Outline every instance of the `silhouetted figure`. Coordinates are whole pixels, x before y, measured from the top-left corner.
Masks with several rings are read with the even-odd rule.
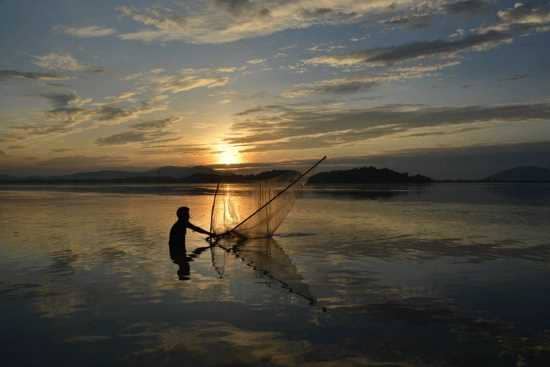
[[[189,222],[189,207],[180,207],[177,211],[178,220],[172,227],[170,231],[169,244],[170,256],[173,262],[179,266],[178,272],[177,272],[179,280],[189,280],[190,268],[189,262],[193,261],[194,258],[199,256],[204,251],[211,246],[208,246],[195,249],[188,257],[186,250],[186,232],[188,228],[194,231],[212,236],[211,233]]]

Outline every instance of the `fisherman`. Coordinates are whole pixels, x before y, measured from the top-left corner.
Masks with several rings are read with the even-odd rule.
[[[185,250],[185,245],[186,229],[188,228],[196,232],[202,233],[207,235],[213,238],[214,234],[197,226],[196,226],[189,222],[190,215],[188,207],[180,207],[176,212],[178,219],[176,223],[175,222],[170,231],[170,247],[175,246],[182,246]]]
[[[188,207],[179,207],[176,213],[178,218],[177,222],[173,225],[170,231],[169,243],[170,255],[171,258],[175,264],[179,265],[178,275],[181,280],[189,279],[189,262],[193,260],[193,258],[198,256],[200,253],[209,248],[209,246],[199,248],[193,251],[191,255],[187,257],[186,246],[186,234],[187,228],[200,233],[208,235],[210,237],[214,237],[214,234],[199,227],[189,222],[190,215]]]

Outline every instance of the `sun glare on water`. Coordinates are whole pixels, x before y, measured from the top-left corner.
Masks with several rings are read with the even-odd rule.
[[[218,160],[220,164],[230,165],[231,164],[236,164],[241,163],[241,159],[239,151],[235,148],[229,145],[224,145],[220,147],[218,155]]]

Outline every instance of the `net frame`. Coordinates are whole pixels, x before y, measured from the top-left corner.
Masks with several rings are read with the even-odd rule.
[[[292,208],[296,197],[297,188],[303,186],[306,176],[325,160],[326,155],[318,161],[305,171],[290,178],[275,177],[267,180],[261,180],[249,187],[252,194],[248,193],[248,197],[244,196],[238,200],[232,198],[239,194],[226,184],[219,182],[216,187],[212,206],[211,215],[210,231],[216,235],[222,235],[235,234],[241,237],[252,238],[270,238],[282,223]]]

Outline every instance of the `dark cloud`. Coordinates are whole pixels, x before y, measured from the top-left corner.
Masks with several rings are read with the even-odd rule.
[[[318,94],[343,94],[345,95],[353,93],[368,91],[382,84],[390,82],[430,76],[437,73],[442,69],[458,65],[459,61],[453,61],[438,64],[414,66],[410,67],[395,68],[389,72],[377,73],[378,74],[371,73],[366,76],[358,76],[343,78],[331,79],[310,83],[299,84],[283,92],[283,97],[291,98],[300,97]]]
[[[146,141],[147,137],[144,132],[131,131],[125,132],[117,134],[112,135],[104,138],[97,139],[96,143],[99,145],[122,145],[130,143],[141,142]]]
[[[7,148],[11,150],[16,150],[23,149],[26,147],[22,145],[18,145],[16,144],[14,145],[9,145]]]
[[[72,92],[60,92],[58,93],[47,93],[40,95],[44,98],[47,99],[52,107],[51,111],[62,110],[66,109],[72,101],[78,100],[78,96]]]
[[[199,154],[209,152],[212,150],[209,146],[198,144],[162,144],[160,145],[153,145],[140,150],[141,153],[157,155],[178,154]]]
[[[47,100],[51,107],[45,114],[45,118],[39,122],[35,122],[20,126],[13,127],[11,130],[10,141],[19,140],[31,136],[38,136],[56,134],[64,134],[78,128],[84,128],[84,123],[92,122],[113,124],[128,121],[139,117],[142,115],[166,109],[165,103],[154,103],[151,101],[142,101],[142,102],[123,107],[117,104],[93,104],[91,99],[83,99],[73,92],[53,92],[40,95]]]
[[[228,11],[234,15],[241,15],[250,11],[255,8],[254,4],[249,0],[215,0],[214,2],[217,6],[222,8]]]
[[[393,26],[406,26],[414,28],[421,28],[426,27],[430,25],[432,20],[432,14],[411,14],[407,15],[400,15],[381,21],[382,24]]]
[[[398,133],[405,133],[418,128],[450,128],[455,125],[480,124],[491,122],[524,122],[534,120],[550,120],[550,103],[540,103],[538,104],[526,104],[491,106],[435,107],[399,105],[392,105],[362,109],[349,109],[313,106],[294,107],[284,106],[266,106],[242,112],[239,120],[233,124],[232,131],[240,132],[226,139],[229,143],[239,145],[245,151],[269,151],[273,150],[323,148],[359,141],[367,140]],[[446,131],[450,134],[457,132],[451,129]]]
[[[157,120],[149,121],[138,123],[133,125],[133,128],[139,130],[163,129],[174,122],[174,118],[164,118],[166,119],[161,119]]]
[[[166,129],[175,122],[179,120],[178,118],[171,117],[163,119],[141,122],[130,126],[130,130],[128,131],[97,139],[96,142],[99,145],[122,145],[132,143],[153,143],[161,141],[170,141],[177,140],[181,137],[175,137],[169,138],[174,134]]]
[[[50,150],[52,151],[50,152],[57,153],[63,153],[68,152],[73,150],[69,148],[55,148]]]
[[[450,56],[465,51],[478,50],[493,47],[503,42],[512,41],[512,35],[507,32],[503,32],[495,30],[489,30],[485,32],[473,33],[461,38],[457,39],[426,41],[414,42],[392,47],[385,48],[369,49],[364,51],[330,56],[322,56],[304,61],[310,64],[326,64],[334,66],[345,66],[357,64],[391,64],[413,59],[435,56]]]
[[[11,79],[16,79],[39,80],[61,80],[65,78],[53,73],[27,72],[14,70],[0,70],[0,81]]]
[[[522,74],[516,74],[512,75],[509,77],[501,79],[501,81],[515,81],[525,79],[529,77],[529,74],[524,73]]]
[[[452,1],[447,3],[442,6],[447,12],[456,14],[461,13],[474,13],[484,9],[488,8],[489,3],[488,5],[487,1],[481,0],[461,0],[457,1]]]
[[[510,27],[514,26],[525,29],[537,28],[541,30],[548,31],[548,29],[543,28],[550,25],[550,8],[539,8],[526,4],[520,3],[516,3],[513,8],[498,11],[497,15],[501,24],[506,27]]]
[[[381,20],[380,23],[391,26],[404,26],[412,28],[423,28],[431,25],[434,17],[449,14],[453,15],[462,14],[472,15],[484,10],[490,9],[487,1],[483,0],[452,0],[443,3],[437,2],[421,2],[405,12],[401,14],[395,15],[388,19]]]

